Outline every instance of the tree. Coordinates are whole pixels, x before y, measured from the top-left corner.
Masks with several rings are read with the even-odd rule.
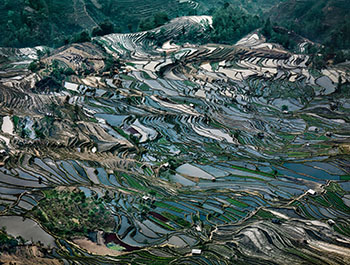
[[[103,36],[109,34],[114,33],[114,23],[113,25],[110,21],[107,21],[100,23],[98,27],[94,27],[92,33],[92,35],[93,37],[98,36]]]
[[[150,30],[154,28],[154,24],[151,18],[147,18],[142,20],[141,20],[139,24],[139,31],[145,31]]]
[[[127,25],[129,32],[133,32],[133,24],[130,23]]]
[[[253,16],[248,14],[243,10],[239,8],[229,4],[219,9],[214,13],[213,18],[213,26],[214,30],[211,35],[212,40],[219,43],[232,44],[239,40],[239,39],[253,30],[261,26],[261,19],[257,16]]]
[[[261,32],[267,39],[271,38],[272,27],[271,22],[269,17],[265,22],[264,27],[263,27]]]
[[[288,106],[286,105],[282,105],[282,111],[288,111]]]
[[[75,43],[77,43],[90,42],[91,40],[89,33],[86,31],[82,31],[82,32],[74,37],[72,42]]]
[[[28,71],[29,70],[33,72],[36,72],[40,67],[39,68],[39,63],[38,61],[34,61],[30,63],[28,67]]]
[[[92,31],[92,35],[91,33],[92,37],[100,36],[103,36],[102,31],[102,29],[98,26],[96,27],[94,27]]]
[[[169,21],[168,15],[164,12],[158,12],[160,13],[156,13],[153,18],[154,26],[157,27],[164,25],[165,23]]]
[[[141,20],[139,24],[139,30],[141,31],[145,31],[150,30],[163,25],[167,22],[169,21],[168,15],[164,12],[160,12],[155,14],[154,13],[153,17],[149,17]]]

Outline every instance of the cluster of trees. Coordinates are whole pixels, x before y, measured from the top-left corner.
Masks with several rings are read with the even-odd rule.
[[[277,43],[281,45],[285,48],[290,50],[294,50],[297,46],[297,42],[293,40],[293,38],[286,32],[288,31],[275,30],[279,28],[274,28],[271,23],[270,18],[268,18],[265,22],[263,28],[262,26],[261,32],[266,38],[268,42]]]
[[[94,27],[91,32],[91,34],[88,30],[84,30],[79,33],[74,34],[70,39],[65,39],[65,44],[74,43],[80,43],[87,42],[91,41],[91,38],[94,37],[99,36],[103,36],[108,34],[115,33],[117,29],[113,23],[107,20],[103,22],[98,24],[98,26]]]
[[[293,11],[294,16],[300,16],[301,12],[306,16],[302,25],[307,25],[302,28],[298,25],[292,22],[281,22],[282,28],[277,24],[272,25],[270,18],[264,20],[257,16],[249,15],[243,10],[226,3],[223,7],[214,12],[213,19],[213,30],[209,31],[210,41],[218,43],[232,44],[250,32],[255,29],[261,28],[261,32],[267,39],[267,41],[280,44],[285,48],[289,50],[296,50],[298,41],[294,38],[296,34],[293,32],[304,34],[311,37],[315,34],[328,34],[329,29],[324,27],[324,23],[321,23],[320,19],[324,18],[322,10],[326,3],[325,1],[315,5],[316,1],[306,1],[299,4]],[[322,45],[309,45],[306,49],[306,53],[311,55],[313,66],[318,69],[325,67],[328,62],[340,63],[350,59],[350,52],[345,50],[350,48],[350,22],[346,21],[336,28],[335,28]]]
[[[155,14],[154,13],[153,17],[145,18],[147,19],[142,19],[139,24],[139,31],[145,31],[150,30],[163,25],[169,21],[169,18],[167,13],[163,12],[159,12]]]
[[[348,49],[350,49],[350,22],[345,21],[341,26],[336,29],[334,29],[330,36],[326,37],[324,41],[319,45],[314,45],[308,44],[305,48],[305,53],[311,55],[312,66],[318,69],[324,68],[329,63],[338,64],[350,59],[350,53]],[[301,30],[300,25],[295,25],[292,23],[282,23],[285,27],[281,27],[276,24],[272,25],[269,17],[265,22],[260,32],[266,37],[269,42],[281,44],[285,48],[289,50],[295,50],[298,44],[293,37],[295,31],[304,36],[310,35],[309,28],[310,24],[316,34],[326,34],[324,29],[322,29],[322,24],[320,21],[316,26],[314,21],[306,24],[309,25]],[[303,4],[302,7],[309,6],[311,2]],[[321,10],[313,8],[314,12],[318,12]],[[321,18],[322,14],[317,13]],[[316,22],[320,17],[316,18]],[[297,8],[298,11],[301,8]],[[304,8],[302,12],[305,12]],[[293,34],[289,33],[293,31]]]
[[[178,44],[183,44],[187,42],[199,44],[203,44],[209,42],[226,44],[231,45],[235,43],[245,35],[263,25],[263,21],[258,15],[250,15],[243,9],[238,6],[236,6],[226,3],[216,11],[212,10],[213,16],[213,23],[211,27],[209,24],[203,26],[206,29],[202,30],[197,25],[187,29],[183,27],[182,30],[178,36],[173,36],[173,40]],[[157,37],[158,43],[163,44],[162,39],[160,35],[160,38]]]
[[[92,33],[91,32],[92,37],[101,36],[113,33],[115,32],[115,27],[113,23],[109,21],[104,21],[106,22],[101,23],[96,27],[93,28]]]
[[[326,67],[329,62],[336,64],[344,62],[348,60],[350,60],[350,52],[335,48],[332,44],[333,43],[328,43],[328,45],[321,46],[309,45],[306,47],[307,49],[306,53],[310,55],[311,57],[312,62],[313,66],[317,69],[321,69]]]
[[[65,0],[59,1],[31,0],[6,0],[4,1],[0,1],[0,32],[2,32],[2,36],[0,39],[0,46],[15,47],[35,46],[39,45],[58,46],[62,45],[67,35],[71,35],[75,32],[79,31],[80,27],[67,18],[68,11],[73,9],[73,5],[72,1]]]
[[[218,9],[213,16],[213,31],[211,31],[210,36],[212,41],[217,43],[232,44],[239,40],[243,36],[247,34],[253,30],[259,28],[262,24],[262,20],[256,15],[251,15],[246,12],[242,9],[238,7],[225,3],[223,7]]]
[[[45,192],[47,197],[40,201],[38,206],[34,207],[32,213],[35,217],[39,219],[44,226],[53,233],[60,236],[67,237],[78,234],[83,235],[88,235],[88,232],[102,229],[103,230],[109,230],[113,229],[115,223],[112,215],[106,208],[102,198],[90,197],[86,197],[84,193],[80,191],[62,191],[50,190]]]
[[[342,22],[342,25],[332,32],[330,39],[329,44],[332,44],[335,48],[342,49],[350,49],[350,22],[349,20],[345,20],[343,24]]]
[[[350,15],[349,17],[350,7],[348,1],[340,0],[318,0],[298,1],[286,0],[281,4],[270,12],[272,20],[284,27],[312,40],[328,46],[332,46],[333,49],[350,49]]]
[[[100,21],[102,17],[111,18],[112,22],[108,19],[101,23],[96,27],[92,29],[83,29],[78,25],[74,24],[70,18],[74,5],[69,1],[65,0],[61,1],[29,0],[6,0],[4,4],[0,4],[0,13],[6,13],[5,16],[0,17],[0,29],[4,36],[0,41],[0,46],[19,47],[41,45],[46,45],[55,47],[74,42],[83,42],[90,41],[91,37],[100,36],[116,32],[121,32],[138,30],[142,31],[152,29],[163,25],[169,21],[170,16],[173,17],[173,13],[170,9],[166,12],[162,11],[156,13],[152,16],[139,20],[136,15],[131,20],[132,10],[126,11],[126,7],[117,12],[125,12],[117,28],[115,25],[116,22],[114,18],[116,14],[115,1],[113,0],[103,1],[101,10],[103,14],[97,14],[97,9],[87,4],[88,11],[96,13],[95,15]],[[257,16],[250,15],[242,9],[226,3],[225,5],[215,11],[213,8],[214,30],[210,32],[210,40],[215,42],[232,44],[245,34],[261,26],[261,19]],[[197,36],[194,30],[189,35],[189,42],[192,38],[197,42],[203,42],[203,36]],[[68,18],[63,21],[62,18]]]
[[[2,227],[0,231],[0,250],[1,252],[5,251],[11,253],[15,253],[16,249],[15,247],[18,245],[18,241],[6,233],[6,227]]]

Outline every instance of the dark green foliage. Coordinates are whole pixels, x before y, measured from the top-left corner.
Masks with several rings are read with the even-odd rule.
[[[208,24],[204,31],[197,28],[199,27],[193,27],[188,29],[183,28],[182,34],[173,38],[176,43],[181,44],[188,42],[200,44],[211,42],[227,44],[232,45],[240,39],[245,35],[257,29],[262,26],[262,21],[258,16],[249,14],[244,10],[238,7],[226,3],[220,8],[215,11],[213,17],[213,24],[211,28]]]
[[[198,1],[199,5],[197,9],[193,9],[189,3],[181,3],[177,0],[134,0],[125,5],[125,1],[113,0],[97,1],[101,4],[101,8],[97,8],[90,0],[73,1],[63,0],[7,0],[5,1],[0,1],[0,32],[2,32],[2,38],[0,38],[0,46],[21,47],[43,45],[58,47],[69,43],[74,36],[74,41],[83,41],[74,35],[83,31],[91,32],[93,36],[99,36],[115,32],[132,32],[138,29],[144,30],[156,27],[164,24],[170,19],[178,16],[193,15],[212,14],[218,6],[222,5],[221,1],[208,0]],[[279,2],[279,0],[266,0],[268,1],[257,0],[257,2],[234,0],[227,1],[237,6],[241,6],[251,14],[260,14],[264,10],[268,9],[275,3]]]
[[[169,21],[169,19],[167,13],[163,12],[160,12],[155,14],[151,17],[141,20],[139,25],[139,29],[140,31],[144,31],[152,29],[163,25],[167,22]]]
[[[258,28],[262,25],[262,21],[258,16],[254,16],[247,13],[243,10],[232,5],[226,5],[219,9],[214,13],[213,18],[213,26],[214,30],[211,34],[212,41],[219,43],[232,44],[239,40],[241,37]]]
[[[193,43],[200,44],[204,44],[210,42],[212,42],[211,35],[212,30],[213,29],[208,26],[204,31],[200,29],[196,26],[194,26],[186,30],[184,27],[180,35],[176,36],[173,36],[173,39],[176,43],[181,45],[188,42]],[[157,38],[158,43],[156,44],[160,45],[164,43],[165,42],[161,39]]]
[[[197,0],[196,2],[200,3],[200,6],[196,9],[197,13],[202,14],[202,13],[210,15],[213,15],[218,7],[224,5],[222,4],[227,3],[226,6],[230,4],[237,7],[244,9],[247,13],[252,14],[262,15],[266,12],[270,10],[273,6],[283,1],[284,0],[227,0],[223,1],[211,0]]]
[[[28,71],[29,70],[33,72],[35,72],[40,69],[40,63],[38,61],[34,61],[30,63],[28,67]]]
[[[271,10],[270,14],[273,21],[314,41],[317,41],[328,46],[330,43],[337,49],[350,49],[350,18],[349,14],[350,8],[349,2],[344,0],[311,0],[305,1],[287,0],[277,7]]]
[[[68,76],[73,75],[75,74],[74,70],[71,68],[66,68],[64,71],[64,75]]]
[[[140,31],[144,31],[152,29],[155,27],[154,24],[154,23],[152,18],[147,18],[145,19],[140,21],[139,28]]]
[[[153,18],[155,27],[158,27],[165,24],[165,23],[169,21],[168,15],[164,12],[158,12],[160,13],[156,13]]]
[[[99,36],[101,36],[109,34],[114,33],[114,26],[110,21],[106,21],[102,23],[100,23],[98,27],[93,28],[92,33],[92,37]]]
[[[89,231],[101,230],[111,230],[114,226],[114,220],[110,212],[105,208],[103,199],[87,198],[83,192],[79,191],[63,191],[49,190],[45,192],[45,198],[33,209],[32,214],[41,221],[44,226],[53,233],[60,236],[67,237],[78,234],[83,235],[87,235]]]
[[[339,28],[335,29],[332,33],[330,39],[332,40],[330,41],[335,47],[339,48],[344,49],[350,49],[350,22],[349,20],[345,20],[344,23],[341,24]]]
[[[288,111],[288,106],[286,105],[282,105],[282,111]]]
[[[168,212],[164,212],[161,214],[170,220],[174,221],[175,222],[179,225],[183,227],[187,227],[187,228],[191,226],[191,224],[187,221],[182,218],[172,214]]]
[[[78,43],[89,42],[91,39],[89,33],[87,31],[83,31],[80,33],[75,35],[72,40],[72,43]]]
[[[54,75],[62,75],[57,71],[59,70],[55,70],[54,74],[51,76],[44,77],[44,78],[36,83],[34,88],[35,92],[40,92],[38,93],[47,92],[59,92],[62,88],[61,84],[54,77]]]
[[[265,23],[262,29],[261,28],[261,33],[265,36],[268,42],[277,43],[281,45],[285,48],[290,50],[294,50],[297,46],[297,42],[293,40],[293,35],[290,35],[288,30],[285,29],[277,26],[272,27],[270,19],[269,17],[265,22]]]
[[[320,69],[324,68],[330,63],[336,64],[344,62],[347,60],[350,60],[350,53],[349,51],[345,51],[335,48],[332,43],[329,43],[324,46],[308,45],[306,48],[306,53],[310,55],[313,67],[320,70]]]
[[[0,231],[0,251],[6,251],[10,253],[14,253],[16,250],[16,248],[14,248],[18,245],[18,241],[7,234],[5,229]]]
[[[39,125],[37,121],[36,121],[33,126],[34,131],[37,138],[42,139],[46,138],[45,137],[44,132],[43,134],[43,129],[39,127]],[[42,180],[41,176],[40,178],[39,176],[39,184],[41,184]]]
[[[69,12],[73,9],[73,1],[62,1],[42,0],[38,1],[34,0],[13,0],[9,1],[0,1],[0,30],[2,33],[2,38],[0,38],[0,46],[19,47],[41,45],[59,45],[63,44],[64,35],[69,34],[70,35],[78,30],[79,26],[73,24],[73,22],[70,18]]]
[[[265,22],[265,23],[261,31],[261,32],[267,39],[271,38],[271,36],[273,29],[272,31],[272,27],[271,22],[269,17]]]

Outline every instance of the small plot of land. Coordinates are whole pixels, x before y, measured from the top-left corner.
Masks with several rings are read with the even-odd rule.
[[[86,235],[90,231],[96,231],[100,229],[107,231],[111,231],[115,226],[113,217],[104,204],[102,199],[87,198],[84,193],[78,190],[55,190],[48,190],[44,191],[45,197],[32,212],[32,215],[39,219],[46,228],[56,234],[63,235],[61,236]]]
[[[79,239],[74,239],[73,242],[83,249],[85,249],[91,253],[99,255],[106,255],[117,256],[123,254],[121,251],[119,251],[109,248],[105,245],[99,245],[93,242],[86,238],[77,238]]]

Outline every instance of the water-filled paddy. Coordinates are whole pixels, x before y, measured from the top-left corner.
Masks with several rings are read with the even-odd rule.
[[[45,232],[37,223],[32,220],[28,219],[23,220],[23,218],[19,216],[0,216],[0,220],[1,226],[5,226],[7,233],[15,237],[22,236],[26,241],[40,242],[47,246],[53,247],[56,246],[54,238],[50,235]]]

